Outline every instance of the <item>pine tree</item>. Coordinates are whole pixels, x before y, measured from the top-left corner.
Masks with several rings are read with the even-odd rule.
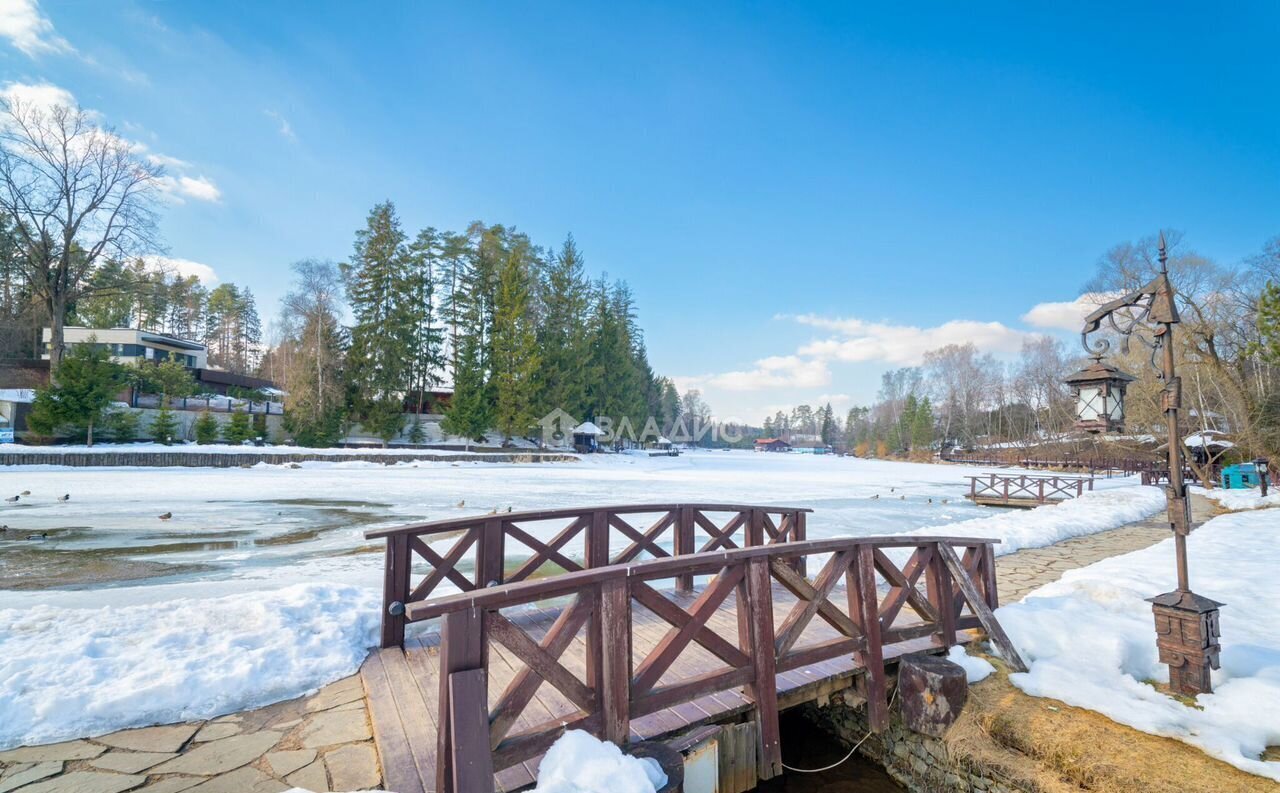
[[[349,354],[349,381],[355,389],[355,414],[365,429],[382,438],[384,445],[403,427],[402,409],[398,407],[410,385],[413,360],[410,350],[415,341],[415,318],[411,309],[414,285],[411,276],[411,257],[393,204],[389,201],[373,207],[368,217],[366,227],[357,232],[352,261],[342,268],[354,321]]]
[[[454,376],[454,391],[442,423],[442,429],[452,435],[463,437],[469,450],[471,442],[481,439],[492,424],[483,371],[480,362],[479,339],[473,335],[468,334],[460,337]]]
[[[150,428],[150,433],[155,441],[164,445],[170,445],[173,441],[178,439],[178,423],[173,411],[165,404],[154,415]]]
[[[929,451],[932,447],[934,430],[934,419],[929,399],[925,397],[916,406],[912,420],[910,431],[910,438],[912,451],[917,452]]]
[[[254,437],[250,419],[247,413],[240,411],[232,412],[230,419],[222,428],[223,439],[228,443],[234,445],[238,445]]]
[[[530,315],[529,275],[520,256],[513,252],[501,270],[494,317],[493,342],[493,379],[495,387],[497,427],[507,441],[514,437],[527,435],[537,416],[534,409],[538,382],[539,358],[534,324]]]
[[[91,336],[87,343],[74,345],[63,357],[54,380],[47,388],[38,389],[27,423],[37,434],[51,437],[63,426],[85,431],[88,445],[92,446],[94,439],[94,428],[101,422],[104,413],[117,393],[127,383],[123,367],[111,361],[109,352]]]
[[[1259,298],[1257,313],[1257,324],[1259,340],[1256,346],[1263,359],[1274,365],[1280,365],[1280,284],[1269,281],[1265,286]]]
[[[822,443],[829,446],[834,444],[837,439],[838,432],[833,410],[831,404],[827,403],[820,411],[820,429],[819,433]]]
[[[426,394],[439,384],[441,375],[445,370],[444,329],[440,323],[437,308],[437,281],[444,269],[445,239],[432,227],[420,232],[410,248],[410,266],[408,274],[407,303],[412,340],[407,353],[410,359],[409,387],[416,397],[416,413],[420,416],[426,404]]]
[[[212,413],[208,411],[203,411],[193,426],[196,443],[204,445],[215,443],[220,435],[219,424],[217,420]]]
[[[544,415],[558,408],[576,417],[585,416],[586,386],[583,371],[589,352],[589,341],[587,335],[588,285],[584,272],[584,261],[572,235],[568,235],[557,256],[551,256],[541,285],[543,316],[538,332],[538,346],[541,353],[539,411]]]
[[[103,421],[103,428],[105,437],[114,443],[128,443],[136,440],[139,434],[140,426],[139,414],[127,408],[120,408],[107,413]]]

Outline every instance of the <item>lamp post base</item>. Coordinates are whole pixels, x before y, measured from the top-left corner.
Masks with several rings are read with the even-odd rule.
[[[1153,605],[1159,661],[1169,666],[1171,690],[1177,694],[1188,696],[1212,692],[1210,670],[1219,668],[1219,609],[1223,604],[1187,591],[1173,591],[1148,599]]]

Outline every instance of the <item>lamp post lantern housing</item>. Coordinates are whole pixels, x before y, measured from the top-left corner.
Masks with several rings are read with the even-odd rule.
[[[1103,361],[1101,356],[1096,356],[1092,364],[1068,376],[1064,381],[1071,389],[1076,402],[1075,429],[1094,434],[1099,433],[1119,432],[1123,430],[1125,417],[1124,404],[1126,388],[1136,378]]]

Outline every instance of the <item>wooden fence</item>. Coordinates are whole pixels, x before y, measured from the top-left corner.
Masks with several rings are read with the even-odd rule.
[[[991,473],[978,476],[968,476],[971,491],[965,497],[978,504],[1023,506],[1043,504],[1080,496],[1087,490],[1092,491],[1094,483],[1093,477],[1026,475],[1028,474],[1008,475]]]
[[[409,620],[442,619],[435,791],[439,793],[481,793],[494,790],[493,774],[544,752],[567,729],[582,729],[621,745],[628,742],[631,720],[717,692],[745,688],[757,730],[758,776],[764,780],[781,773],[777,675],[849,654],[864,671],[862,682],[872,729],[883,730],[889,718],[884,654],[894,644],[931,636],[935,647],[954,646],[957,631],[982,626],[1015,670],[1025,669],[991,612],[998,604],[992,539],[902,536],[763,543],[765,509],[742,507],[731,526],[754,527],[754,547],[734,547],[723,540],[729,528],[720,529],[706,551],[627,564],[628,553],[614,561],[599,553],[599,569],[580,569],[552,577],[484,587],[456,582],[465,592],[429,601],[415,599],[406,608]],[[502,613],[550,598],[568,599],[549,631],[539,639],[526,632],[517,616]],[[490,659],[502,647],[526,663],[491,706],[488,688]],[[633,658],[636,605],[668,624],[661,640]],[[542,684],[553,686],[577,711],[546,719],[531,702]],[[661,594],[656,581],[687,581],[694,577],[711,577],[687,607]],[[719,660],[718,668],[692,670],[675,663],[681,652],[695,644]],[[586,679],[572,673],[562,660],[581,632],[585,632]],[[707,625],[713,613],[733,611],[738,626],[735,642]],[[659,525],[684,526],[685,509],[697,515],[726,508],[672,506]],[[835,630],[835,638],[802,641],[804,630],[816,617]],[[774,623],[775,584],[795,598],[784,619]],[[600,529],[616,510],[592,511],[588,526]],[[813,555],[823,565],[811,579],[800,562]],[[637,532],[634,546],[652,549],[652,540]],[[393,545],[416,534],[383,533]],[[500,520],[478,531],[507,534]],[[791,531],[804,511],[789,510]],[[540,543],[539,561],[552,553],[552,546]],[[907,608],[920,619],[899,621]]]
[[[383,647],[403,646],[406,622],[415,621],[413,605],[425,601],[446,580],[462,593],[522,581],[535,576],[605,567],[637,561],[645,555],[658,558],[806,540],[806,508],[707,504],[646,504],[492,514],[366,532],[366,537],[387,539],[381,641]],[[676,588],[686,592],[694,585],[692,572],[679,575]],[[512,570],[507,567],[506,560],[524,550],[531,555]],[[448,549],[432,548],[432,541],[453,541]],[[804,563],[802,558],[794,566],[803,575]],[[551,535],[549,539],[540,539],[534,534]]]

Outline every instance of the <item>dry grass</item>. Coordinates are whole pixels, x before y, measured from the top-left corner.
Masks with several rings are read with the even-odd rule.
[[[1105,791],[1109,793],[1251,793],[1255,791],[1277,792],[1277,783],[1235,769],[1182,742],[1143,733],[1116,723],[1096,713],[1047,699],[1031,697],[1011,686],[1003,669],[970,689],[970,699],[960,720],[948,732],[946,740],[951,755],[997,771],[1016,787],[1036,793],[1077,793],[1081,791]]]

